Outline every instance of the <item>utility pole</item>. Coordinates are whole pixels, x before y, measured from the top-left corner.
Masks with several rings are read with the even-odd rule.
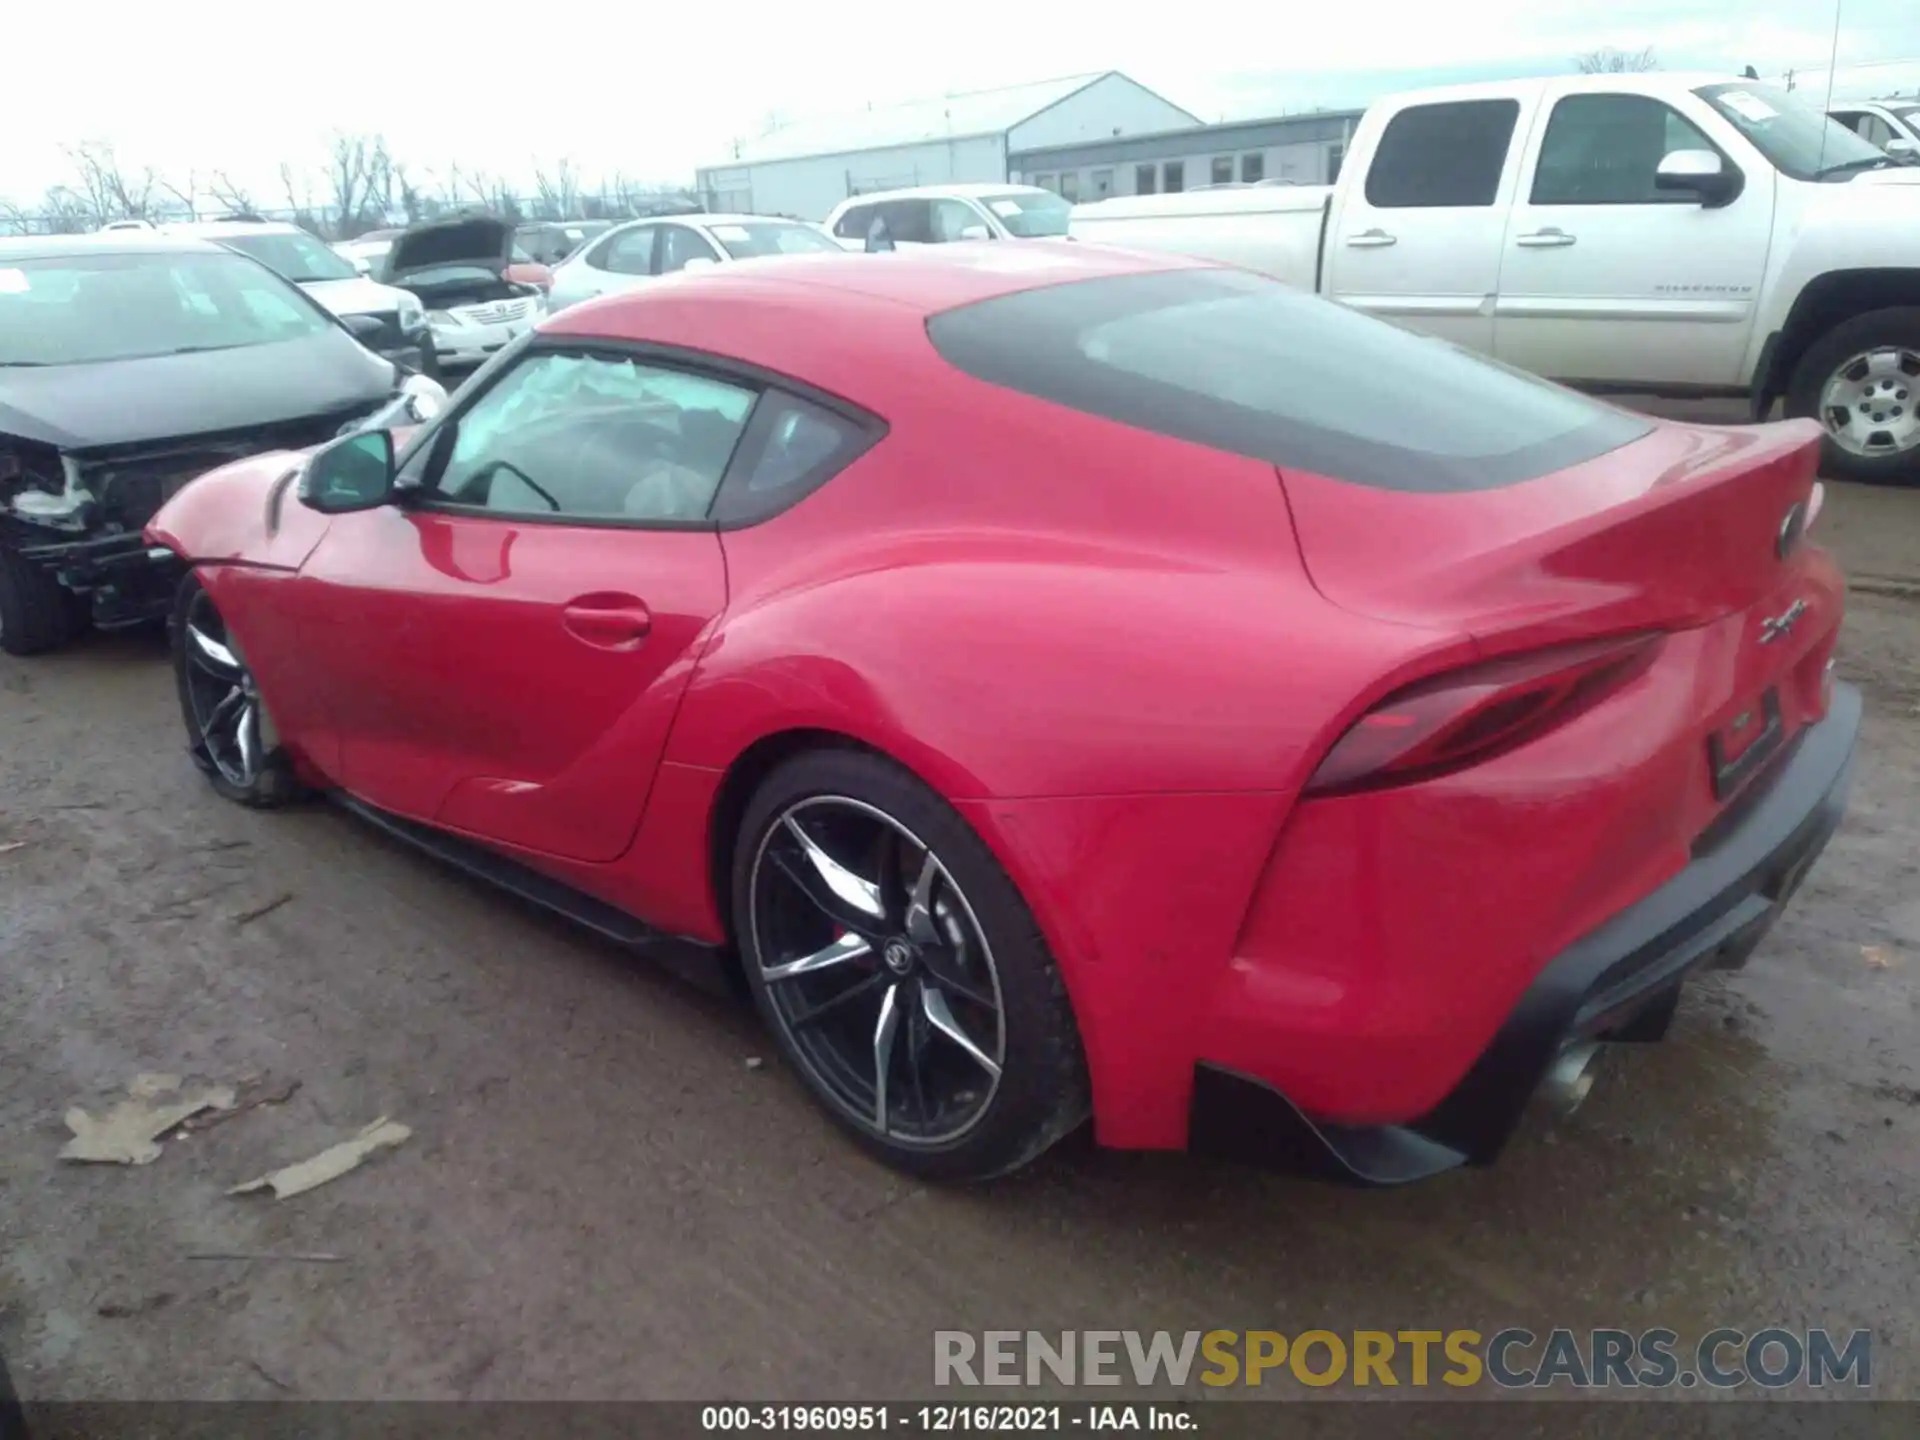
[[[1790,92],[1794,90],[1795,86],[1795,72],[1790,68],[1785,75],[1785,89]]]

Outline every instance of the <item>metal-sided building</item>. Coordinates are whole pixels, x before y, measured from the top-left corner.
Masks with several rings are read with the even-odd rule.
[[[1336,178],[1361,110],[1326,112],[1169,129],[1164,132],[1022,148],[1009,157],[1009,178],[1053,190],[1071,201],[1090,201],[1116,196],[1173,192],[1213,185],[1284,181],[1306,184],[1329,184]]]
[[[739,145],[732,161],[697,170],[696,187],[709,211],[789,215],[818,221],[848,195],[925,184],[1008,181],[1014,171],[1009,158],[1022,153],[1198,125],[1198,118],[1118,72],[1110,71],[948,96],[795,122]]]

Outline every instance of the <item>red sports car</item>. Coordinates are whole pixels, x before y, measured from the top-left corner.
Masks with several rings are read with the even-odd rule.
[[[265,805],[311,790],[520,893],[641,945],[689,942],[736,961],[792,1069],[834,1119],[889,1162],[926,1177],[975,1178],[1020,1167],[1088,1118],[1108,1146],[1221,1149],[1379,1183],[1493,1158],[1536,1090],[1570,1090],[1596,1043],[1657,1038],[1694,971],[1745,959],[1842,815],[1861,703],[1830,675],[1844,582],[1807,533],[1820,504],[1813,423],[1724,428],[1648,420],[1240,271],[1059,241],[735,265],[568,310],[487,363],[439,418],[404,439],[382,431],[212,471],[172,500],[147,533],[193,564],[175,609],[178,686],[192,751],[222,795]]]

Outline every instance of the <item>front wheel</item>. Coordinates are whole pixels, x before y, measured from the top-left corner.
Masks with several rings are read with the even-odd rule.
[[[1797,364],[1787,394],[1788,415],[1819,419],[1826,433],[1822,469],[1843,478],[1870,483],[1920,485],[1920,308],[1906,307],[1877,310],[1842,323],[1815,342]]]
[[[919,780],[882,756],[834,748],[805,753],[776,768],[752,799],[736,841],[732,890],[735,931],[755,1004],[805,1086],[843,1128],[894,1167],[931,1180],[982,1180],[1024,1166],[1083,1121],[1089,1110],[1080,1042],[1060,975],[1018,890],[965,820]]]
[[[237,803],[260,808],[276,807],[299,797],[301,790],[289,759],[274,740],[260,692],[244,654],[197,575],[189,574],[180,585],[170,625],[178,694],[192,756],[219,794]]]

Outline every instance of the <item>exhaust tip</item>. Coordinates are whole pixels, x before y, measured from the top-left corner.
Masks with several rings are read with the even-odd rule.
[[[1600,1051],[1599,1043],[1580,1043],[1568,1047],[1561,1052],[1550,1068],[1542,1084],[1543,1095],[1559,1114],[1566,1115],[1575,1111],[1591,1091],[1594,1079],[1594,1063]]]

